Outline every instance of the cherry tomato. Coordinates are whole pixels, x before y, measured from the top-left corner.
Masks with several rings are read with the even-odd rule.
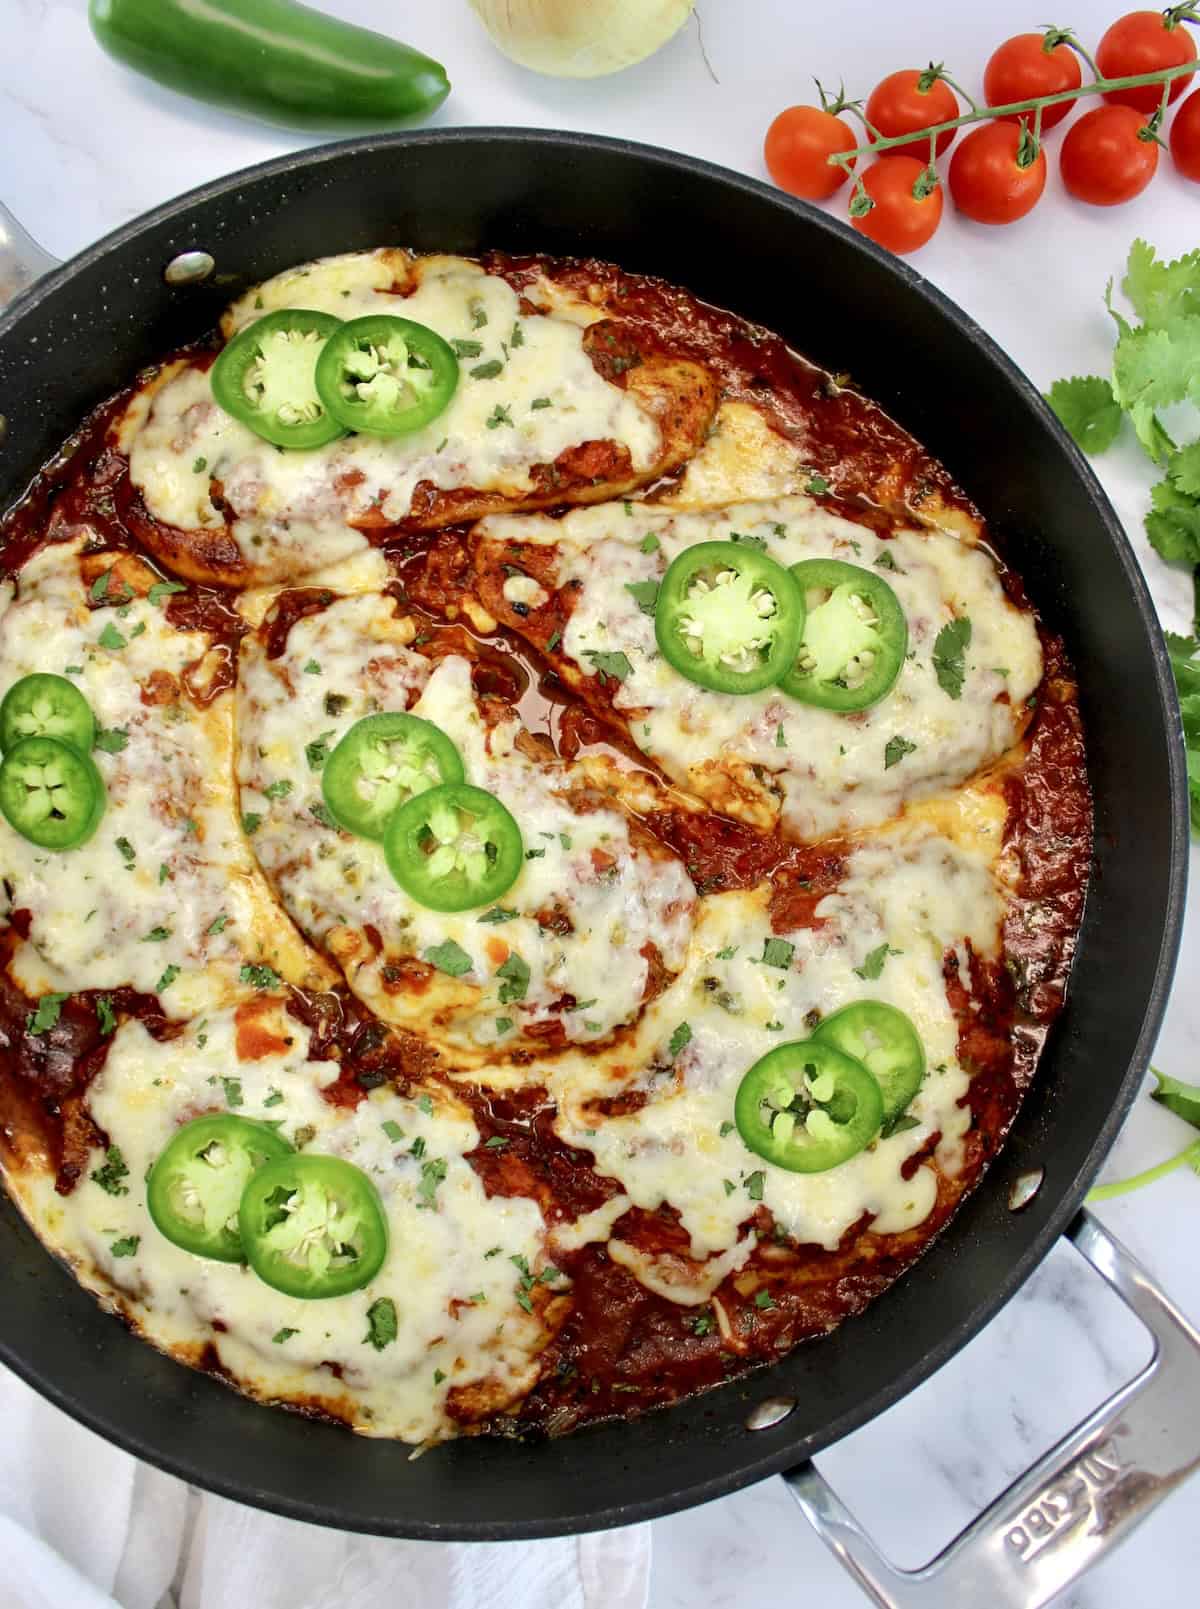
[[[1200,183],[1200,90],[1188,97],[1176,113],[1171,127],[1169,144],[1172,158],[1177,171],[1186,178]]]
[[[1123,16],[1111,25],[1102,38],[1095,54],[1102,77],[1134,76],[1185,63],[1196,58],[1197,48],[1188,26],[1158,11],[1140,10]],[[1161,103],[1162,85],[1149,85],[1136,88],[1105,92],[1103,98],[1108,102],[1152,113]],[[1185,75],[1171,82],[1168,100],[1174,101],[1191,81]]]
[[[1140,194],[1154,176],[1158,161],[1158,145],[1152,140],[1139,138],[1139,131],[1148,127],[1144,113],[1124,106],[1099,106],[1074,123],[1066,134],[1061,153],[1061,173],[1069,194],[1089,204],[1104,206],[1121,204]]]
[[[926,89],[919,88],[924,74],[917,70],[900,70],[889,75],[873,90],[866,104],[865,113],[868,122],[884,136],[891,137],[917,132],[930,126],[957,118],[960,114],[957,99],[947,83],[939,77]],[[891,148],[883,154],[887,156],[904,155],[926,163],[929,157],[929,142],[927,138]],[[941,154],[953,141],[956,131],[948,130],[937,136],[937,154]]]
[[[918,198],[913,189],[927,170],[927,164],[908,156],[888,154],[871,165],[862,176],[862,184],[875,206],[861,216],[850,215],[855,229],[898,255],[906,255],[925,245],[937,230],[943,211],[943,188],[937,183],[925,197]]]
[[[1045,154],[1041,149],[1023,167],[1021,160],[1028,148],[1020,128],[1002,119],[975,129],[957,146],[949,171],[950,190],[957,209],[976,222],[995,225],[1008,224],[1026,215],[1039,200],[1045,187],[1047,168]]]
[[[778,186],[793,195],[812,200],[821,200],[833,195],[846,181],[849,168],[827,162],[831,154],[852,149],[859,143],[846,121],[821,108],[809,105],[798,105],[787,108],[776,117],[768,130],[764,144],[765,161],[771,177]]]
[[[1028,32],[1009,38],[994,51],[987,64],[984,76],[985,101],[990,106],[1009,104],[1079,88],[1082,80],[1080,60],[1069,46],[1060,42],[1047,47],[1057,36],[1053,29],[1046,34]],[[1043,110],[1041,127],[1044,132],[1056,125],[1072,110],[1074,102],[1066,101]],[[1007,120],[1017,124],[1023,114],[1007,114]]]

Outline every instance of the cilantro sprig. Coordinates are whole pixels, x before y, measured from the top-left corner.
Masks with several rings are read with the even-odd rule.
[[[1200,1137],[1196,1137],[1181,1150],[1162,1162],[1131,1177],[1098,1186],[1088,1193],[1088,1203],[1105,1201],[1131,1193],[1153,1183],[1184,1166],[1200,1175]],[[1151,1097],[1200,1130],[1200,1086],[1174,1079],[1151,1067],[1157,1086]]]

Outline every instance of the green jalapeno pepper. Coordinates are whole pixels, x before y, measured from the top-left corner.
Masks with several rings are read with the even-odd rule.
[[[105,787],[90,756],[50,737],[35,736],[21,740],[8,750],[0,767],[0,811],[16,831],[31,842],[49,850],[67,850],[78,846],[92,835],[104,811]]]
[[[415,796],[441,784],[462,782],[464,774],[462,761],[452,741],[435,724],[404,712],[386,712],[362,718],[345,734],[330,755],[322,771],[322,792],[327,807],[339,825],[358,836],[382,841],[390,819],[399,806]]]
[[[0,703],[0,751],[7,753],[15,744],[28,737],[48,737],[64,743],[85,755],[90,753],[95,737],[95,721],[90,705],[75,685],[63,677],[49,673],[34,673],[21,679],[10,688]]]
[[[793,665],[778,679],[782,692],[800,701],[839,712],[857,711],[879,702],[892,687],[903,665],[908,644],[907,623],[896,593],[881,577],[861,567],[832,559],[803,561],[791,567],[791,574],[805,598],[806,611],[803,629]]]
[[[384,840],[385,857],[394,879],[415,900],[434,911],[457,912],[494,902],[513,885],[522,868],[524,852],[520,829],[507,809],[496,796],[465,783],[450,783],[420,793],[399,808],[388,823]]]
[[[237,1214],[248,1181],[261,1166],[292,1153],[293,1147],[269,1125],[224,1112],[193,1119],[178,1130],[155,1162],[147,1182],[147,1206],[154,1224],[169,1241],[194,1255],[227,1262],[245,1261]]]
[[[211,384],[215,400],[228,413],[273,445],[296,450],[316,448],[345,434],[344,426],[328,411],[317,389],[315,374],[318,358],[328,339],[342,324],[336,317],[315,310],[287,309],[267,314],[242,330],[223,348],[212,367]]]
[[[865,1148],[878,1135],[883,1119],[883,1101],[879,1086],[868,1069],[827,1042],[812,1039],[782,1045],[765,1055],[748,1070],[737,1091],[734,1116],[739,1133],[747,1147],[771,1163],[794,1172],[813,1173],[833,1169]]]
[[[448,405],[457,387],[460,369],[454,352],[437,332],[411,320],[378,313],[341,324],[322,349],[315,370],[316,387],[329,414],[348,429],[361,433],[389,436],[413,433],[438,416]]]
[[[108,55],[170,89],[277,126],[339,134],[389,129],[428,115],[448,96],[450,85],[439,63],[392,39],[330,17],[291,0],[97,0],[89,0],[89,21],[95,38]]]
[[[828,1044],[863,1064],[879,1084],[883,1100],[883,1124],[885,1128],[901,1115],[914,1097],[925,1075],[926,1059],[922,1042],[909,1018],[895,1007],[878,1000],[860,1000],[843,1007],[823,1020],[813,1032],[813,1040]]]
[[[285,1294],[302,1299],[322,1299],[342,1295],[368,1284],[381,1267],[389,1245],[387,1223],[379,1194],[367,1175],[350,1163],[334,1156],[297,1153],[269,1162],[249,1178],[239,1208],[239,1230],[247,1261],[262,1281]]]
[[[786,569],[751,545],[729,541],[700,543],[683,551],[670,565],[658,591],[655,607],[655,632],[659,648],[669,663],[691,681],[715,691],[741,695],[760,690],[777,681],[794,662],[804,622],[804,598]]]

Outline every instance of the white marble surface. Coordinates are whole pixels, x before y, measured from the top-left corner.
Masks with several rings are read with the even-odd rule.
[[[559,84],[515,69],[492,51],[462,0],[399,6],[372,0],[320,0],[326,10],[393,31],[447,63],[456,89],[435,120],[439,124],[509,123],[587,129],[667,145],[758,174],[764,123],[782,105],[809,98],[812,75],[865,92],[886,70],[942,58],[973,88],[992,44],[1009,33],[1047,20],[1034,0],[984,0],[953,8],[925,0],[881,6],[874,0],[700,0],[706,49],[718,82],[706,70],[693,24],[654,60],[611,81]],[[1069,1250],[1062,1249],[971,1347],[905,1403],[823,1457],[820,1464],[901,1564],[926,1558],[1035,1455],[1136,1368],[1146,1351],[1144,1335]],[[124,220],[194,184],[305,142],[192,105],[131,77],[94,50],[84,20],[85,0],[0,0],[0,195],[51,251],[68,255]],[[1169,255],[1200,244],[1200,192],[1176,179],[1166,170],[1144,196],[1125,208],[1091,211],[1068,201],[1053,174],[1046,201],[1024,225],[994,232],[951,218],[916,264],[978,319],[1041,385],[1064,373],[1104,370],[1112,339],[1100,292],[1139,232]],[[818,1603],[822,1609],[853,1609],[863,1599],[807,1530],[779,1481],[656,1524],[651,1609]],[[1200,1558],[1200,1479],[1175,1496],[1137,1536],[1063,1601],[1077,1609],[1171,1609],[1195,1602]],[[1100,1212],[1194,1318],[1200,1318],[1200,1262],[1195,1249],[1200,1182],[1189,1173]],[[1169,571],[1148,550],[1139,530],[1147,476],[1132,447],[1101,461],[1100,472],[1137,545],[1166,624],[1186,629],[1191,589],[1187,574]],[[1158,1064],[1184,1078],[1196,1078],[1200,1004],[1189,985],[1200,957],[1200,914],[1192,910],[1176,990],[1157,1053]],[[1131,1172],[1178,1149],[1189,1131],[1169,1114],[1142,1100],[1116,1147],[1109,1173]],[[1069,19],[1092,43],[1117,9],[1114,0],[1074,0]]]

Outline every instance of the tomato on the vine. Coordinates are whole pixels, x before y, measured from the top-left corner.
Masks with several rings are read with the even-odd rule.
[[[1187,179],[1200,182],[1200,90],[1187,97],[1176,113],[1170,130],[1169,147],[1176,170]]]
[[[983,83],[986,103],[990,106],[1004,105],[1077,89],[1082,85],[1080,58],[1063,40],[1062,31],[1051,28],[1044,34],[1029,32],[1012,37],[996,48],[986,65]],[[1075,102],[1065,101],[1043,109],[1041,125],[1043,132],[1053,127],[1069,114]],[[1006,120],[1015,123],[1028,114],[1009,113]]]
[[[764,142],[764,156],[770,176],[778,186],[793,195],[812,200],[827,199],[844,184],[854,163],[853,159],[846,165],[828,162],[829,155],[854,149],[858,142],[850,126],[830,110],[810,105],[796,105],[786,109],[773,120]]]
[[[1140,194],[1154,176],[1158,161],[1158,145],[1150,133],[1146,116],[1128,105],[1100,106],[1079,119],[1067,132],[1061,152],[1061,172],[1067,191],[1078,199],[1093,205],[1107,206],[1121,204]]]
[[[896,71],[884,78],[872,92],[866,104],[865,115],[868,122],[878,133],[888,138],[919,132],[931,126],[953,120],[960,115],[958,100],[936,66],[927,69]],[[928,160],[930,153],[929,139],[923,138],[892,148],[881,154],[888,156],[904,155],[923,162]],[[937,154],[941,155],[954,139],[955,130],[946,130],[937,136]]]
[[[1045,155],[1029,130],[1002,120],[974,129],[957,147],[949,169],[949,186],[957,209],[976,222],[993,225],[1008,224],[1027,215],[1043,194],[1047,169]]]
[[[1196,43],[1180,14],[1190,8],[1179,6],[1164,11],[1141,10],[1124,15],[1111,25],[1102,38],[1096,52],[1096,61],[1101,76],[1106,78],[1136,76],[1187,63],[1197,57]],[[1157,109],[1162,100],[1162,84],[1103,92],[1104,101],[1150,113]],[[1169,100],[1174,101],[1184,90],[1190,80],[1185,74],[1170,83]]]
[[[861,183],[872,204],[868,210],[861,210],[861,197],[856,189],[850,208],[852,225],[858,231],[898,255],[911,253],[927,243],[939,226],[943,209],[942,187],[928,165],[911,157],[889,153],[872,164],[862,175]]]

